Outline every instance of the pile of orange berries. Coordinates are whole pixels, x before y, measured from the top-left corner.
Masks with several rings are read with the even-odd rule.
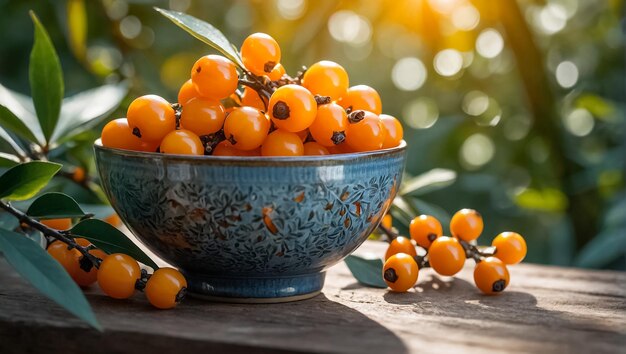
[[[492,243],[492,251],[482,251],[471,243],[479,237],[483,230],[483,218],[477,211],[470,209],[462,209],[454,214],[450,223],[450,231],[452,236],[443,236],[443,229],[441,223],[431,215],[421,215],[416,217],[411,221],[409,230],[410,238],[399,236],[392,240],[387,250],[383,270],[383,277],[388,286],[394,291],[405,292],[417,283],[419,268],[429,266],[440,275],[452,276],[461,271],[464,266],[466,258],[472,258],[477,262],[474,271],[474,280],[477,287],[485,294],[496,294],[504,290],[509,285],[509,273],[506,265],[512,265],[521,262],[525,256],[527,251],[526,242],[520,234],[513,232],[503,232],[496,236]],[[424,255],[418,256],[416,247],[421,248]],[[389,228],[391,221],[390,217],[385,227]]]
[[[192,67],[190,78],[180,88],[177,103],[173,104],[156,94],[137,97],[128,108],[127,117],[113,120],[104,127],[102,133],[102,145],[109,147],[131,150],[177,154],[230,156],[287,156],[320,155],[368,151],[397,147],[403,138],[403,129],[398,119],[383,113],[380,95],[373,88],[364,85],[350,86],[347,71],[340,65],[331,61],[319,61],[292,79],[280,63],[281,51],[277,42],[265,33],[254,33],[244,40],[240,52],[245,69],[238,73],[236,65],[227,58],[217,55],[207,55],[198,59]]]
[[[150,275],[143,271],[135,259],[125,254],[120,253],[108,254],[97,248],[85,238],[75,238],[74,241],[81,247],[87,249],[89,253],[101,261],[97,266],[93,264],[81,254],[78,249],[70,247],[64,242],[57,240],[50,243],[47,248],[47,252],[60,263],[74,281],[81,287],[88,287],[97,282],[102,291],[107,295],[116,299],[124,299],[132,297],[136,290],[143,290],[149,302],[154,306],[160,309],[167,309],[175,307],[186,294],[187,283],[185,278],[178,270],[171,268],[159,268]],[[63,231],[71,227],[71,219],[52,219],[40,221],[45,225],[54,229]]]

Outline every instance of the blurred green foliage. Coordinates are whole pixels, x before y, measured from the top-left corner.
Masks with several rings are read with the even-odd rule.
[[[280,0],[265,1],[119,0],[14,1],[0,0],[0,31],[6,34],[0,45],[0,82],[10,89],[28,94],[28,61],[33,35],[27,12],[32,9],[39,14],[57,49],[65,76],[65,91],[68,96],[105,83],[130,81],[130,94],[112,118],[124,115],[124,109],[133,97],[154,92],[174,101],[179,86],[187,79],[194,60],[212,50],[171,24],[151,8],[155,6],[186,12],[213,24],[237,45],[250,33],[259,31],[271,34],[282,46],[284,67],[293,75],[301,66],[323,59],[335,60],[348,70],[352,84],[369,84],[381,93],[384,111],[402,119],[410,151],[406,178],[440,167],[457,172],[453,184],[408,198],[409,208],[446,218],[456,210],[467,206],[481,211],[487,223],[481,243],[487,243],[500,231],[515,230],[526,236],[529,246],[527,261],[551,264],[626,269],[626,193],[624,187],[626,144],[625,124],[624,7],[623,0],[409,0],[387,1],[349,0],[342,1]],[[85,136],[84,155],[90,154],[89,140],[98,135],[98,128]],[[396,226],[406,233],[399,218]]]

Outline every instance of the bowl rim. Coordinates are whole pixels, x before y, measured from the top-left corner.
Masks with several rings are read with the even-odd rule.
[[[299,156],[295,157],[285,156],[259,157],[260,156],[224,156],[202,155],[166,154],[151,152],[137,151],[106,147],[102,145],[100,137],[94,143],[94,149],[120,156],[146,158],[165,160],[184,160],[196,162],[235,163],[239,162],[264,164],[271,163],[287,164],[294,163],[298,164],[309,163],[340,162],[358,160],[368,158],[379,158],[404,152],[407,148],[406,140],[402,140],[398,146],[392,148],[363,152],[309,156]]]

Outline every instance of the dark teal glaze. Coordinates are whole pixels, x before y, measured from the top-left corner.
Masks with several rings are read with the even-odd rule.
[[[366,240],[389,207],[401,180],[405,157],[405,143],[401,147],[376,152],[299,158],[221,157],[169,155],[118,150],[95,145],[96,161],[104,189],[112,205],[130,230],[157,255],[183,270],[189,279],[190,291],[210,296],[248,298],[268,298],[294,296],[319,291],[323,284],[323,271],[344,258]]]

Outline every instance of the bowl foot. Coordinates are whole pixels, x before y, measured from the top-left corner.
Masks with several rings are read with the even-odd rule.
[[[185,273],[188,284],[188,290],[191,296],[212,301],[243,303],[277,303],[304,300],[315,296],[320,293],[324,283],[325,273],[318,273],[292,276],[254,277],[220,277]]]

